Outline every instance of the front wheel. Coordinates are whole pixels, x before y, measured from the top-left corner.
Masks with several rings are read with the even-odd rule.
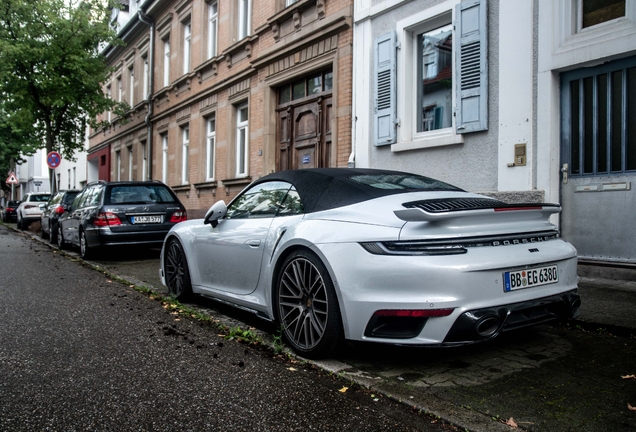
[[[47,233],[44,229],[44,225],[41,219],[41,236],[43,239],[50,238],[50,223],[48,227],[49,229],[49,231]]]
[[[283,335],[292,348],[301,355],[308,358],[320,358],[330,356],[336,349],[341,339],[342,325],[338,302],[332,282],[325,266],[316,255],[308,251],[298,251],[293,253],[287,258],[282,267],[277,280],[277,290],[276,297],[278,317],[283,329]]]
[[[58,226],[54,224],[51,225],[49,222],[49,241],[52,245],[57,243],[58,235]]]
[[[187,300],[192,294],[192,290],[191,281],[189,273],[186,255],[181,243],[175,238],[169,240],[166,246],[165,251],[164,261],[165,281],[169,291],[169,294],[178,300]]]
[[[18,217],[17,222],[17,228],[21,230],[25,230],[25,226],[22,218],[20,217]]]
[[[66,249],[66,243],[63,236],[63,232],[61,224],[58,224],[57,233],[57,244],[60,249]]]

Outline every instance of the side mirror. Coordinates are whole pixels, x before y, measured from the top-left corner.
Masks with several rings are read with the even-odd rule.
[[[214,229],[218,225],[218,221],[226,215],[227,209],[225,202],[221,200],[212,205],[206,214],[204,220],[204,224],[211,224]]]
[[[41,203],[43,204],[39,204],[39,206],[38,206],[40,210],[44,211],[46,208],[46,203]]]

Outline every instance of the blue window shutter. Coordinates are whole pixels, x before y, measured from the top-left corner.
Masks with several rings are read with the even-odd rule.
[[[487,47],[486,0],[463,0],[456,8],[456,38],[457,42],[456,55],[456,121],[457,133],[463,133],[481,131],[488,129],[487,109],[488,95]]]
[[[377,146],[392,144],[396,142],[396,41],[395,31],[376,38],[374,41],[375,53],[374,67],[375,75],[374,98],[374,145]]]

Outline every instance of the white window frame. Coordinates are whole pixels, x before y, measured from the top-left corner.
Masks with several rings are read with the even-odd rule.
[[[181,127],[182,143],[182,184],[188,184],[189,180],[189,126]]]
[[[236,158],[235,170],[237,178],[248,176],[249,134],[249,110],[247,102],[242,104],[237,105],[235,109],[236,119],[236,147],[235,160]],[[244,122],[240,120],[240,111],[243,109],[247,109],[247,118]],[[241,136],[245,137],[244,143],[241,143]],[[241,158],[241,150],[243,150],[243,158]]]
[[[168,141],[168,133],[162,135],[162,179],[163,183],[167,184],[168,178],[168,146],[169,148]]]
[[[143,56],[143,100],[147,100],[149,93],[149,61],[147,56]]]
[[[238,40],[241,40],[251,34],[251,16],[252,4],[251,0],[238,0],[238,23],[237,27],[238,31]]]
[[[116,154],[116,181],[121,181],[121,151],[117,151]]]
[[[539,0],[539,46],[550,46],[549,50],[539,49],[539,70],[547,70],[568,68],[573,65],[599,61],[599,53],[606,59],[623,55],[632,50],[636,40],[636,1],[630,0],[626,2],[626,16],[582,29],[579,24],[580,20],[579,13],[582,7],[581,0]]]
[[[111,87],[109,84],[106,89],[107,97],[108,99],[112,99],[112,92]],[[107,111],[107,121],[110,122],[111,120],[111,111],[110,107]]]
[[[122,86],[122,79],[120,75],[116,80],[117,88],[117,100],[118,102],[122,102],[123,87]]]
[[[166,87],[170,85],[170,56],[171,58],[170,49],[170,45],[169,36],[163,40],[163,86]]]
[[[147,148],[145,143],[144,142],[141,146],[142,167],[142,175],[141,180],[143,181],[147,180],[147,163],[148,163],[146,151],[147,151]]]
[[[129,181],[133,181],[133,147],[131,146],[129,147],[128,148],[128,179]]]
[[[418,113],[422,109],[417,107],[417,98],[413,98],[413,88],[417,88],[417,64],[418,58],[417,35],[455,22],[455,7],[461,0],[448,0],[444,2],[426,9],[397,22],[396,26],[398,42],[403,49],[398,50],[397,61],[397,117],[401,123],[398,129],[397,143],[390,146],[393,152],[460,144],[464,142],[463,136],[456,133],[455,115],[452,116],[452,127],[437,130],[422,132],[417,132],[417,125]],[[456,68],[456,55],[457,43],[454,32],[452,77],[454,85],[457,79]],[[456,111],[456,93],[452,90],[452,112]]]
[[[191,20],[189,19],[183,23],[183,73],[186,74],[190,72],[191,64],[191,43],[192,31]]]
[[[207,50],[207,58],[209,59],[215,57],[217,54],[218,28],[218,1],[213,1],[208,4],[208,27]]]
[[[134,67],[132,66],[128,68],[129,78],[129,103],[131,107],[134,107],[134,102],[135,104],[134,97]]]
[[[215,161],[216,153],[215,149],[216,127],[216,121],[215,114],[206,120],[206,181],[213,181],[215,177]]]

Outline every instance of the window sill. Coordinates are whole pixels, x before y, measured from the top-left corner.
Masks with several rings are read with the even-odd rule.
[[[452,145],[462,144],[464,143],[464,139],[463,135],[454,133],[453,129],[447,129],[442,131],[426,133],[425,135],[416,137],[410,141],[404,141],[391,145],[391,152],[397,152],[430,148]]]
[[[177,191],[189,191],[191,188],[190,184],[182,184],[184,185],[171,186],[171,189],[176,192]]]
[[[234,186],[238,186],[241,190],[250,183],[251,183],[251,177],[243,177],[245,178],[241,178],[227,179],[222,181],[223,185],[225,189],[226,196],[229,196],[232,188]]]

